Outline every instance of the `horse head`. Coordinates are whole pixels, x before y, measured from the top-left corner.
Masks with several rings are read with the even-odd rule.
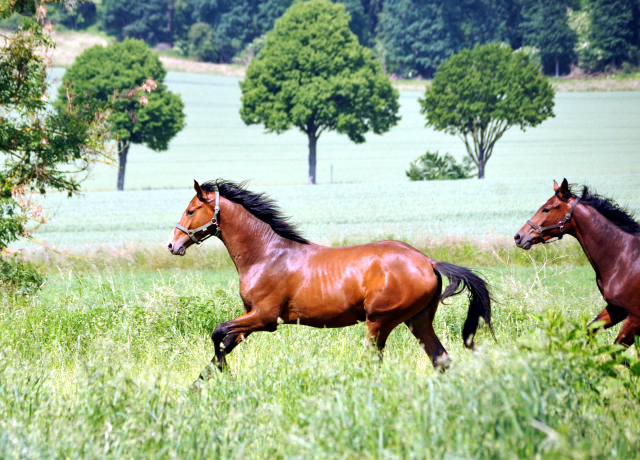
[[[572,227],[571,218],[578,199],[571,194],[566,177],[560,186],[554,181],[554,194],[518,232],[514,238],[517,246],[526,250],[530,249],[534,244],[543,243],[555,237],[561,239],[565,233],[569,233]],[[568,202],[573,198],[575,199],[572,205]]]
[[[219,196],[216,190],[214,198],[210,197],[211,194],[202,189],[198,182],[194,180],[194,187],[196,194],[190,201],[174,231],[172,240],[168,243],[167,247],[172,254],[181,256],[185,255],[187,248],[194,244],[199,244],[210,236],[217,235],[219,229],[217,219],[217,212],[219,209]],[[215,207],[211,204],[215,199]]]

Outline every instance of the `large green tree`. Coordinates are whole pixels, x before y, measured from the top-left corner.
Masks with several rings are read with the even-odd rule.
[[[118,140],[119,169],[117,186],[118,190],[123,190],[126,162],[131,143],[144,144],[156,151],[166,150],[170,141],[184,126],[184,106],[179,95],[169,92],[163,83],[166,73],[156,54],[152,51],[141,40],[127,39],[123,42],[111,44],[107,47],[95,46],[84,51],[66,72],[59,90],[58,105],[71,98],[89,107],[101,107],[116,95],[116,99],[112,104],[114,110],[109,119],[112,134]],[[146,96],[138,97],[133,89],[143,89],[151,92]]]
[[[633,16],[638,10],[638,0],[590,0],[591,19],[590,44],[596,51],[602,61],[609,62],[614,69],[629,57],[629,52],[635,38],[637,39],[638,18]]]
[[[384,133],[398,122],[398,94],[369,50],[360,45],[357,38],[349,29],[349,16],[342,5],[320,0],[296,3],[277,21],[273,30],[267,36],[265,47],[248,67],[245,79],[240,83],[242,91],[242,107],[239,113],[246,124],[263,124],[269,132],[281,133],[295,126],[307,135],[309,144],[309,184],[316,182],[316,147],[318,138],[324,131],[335,131],[348,136],[353,142],[363,143],[367,132]]]
[[[560,75],[561,65],[565,70],[569,70],[569,65],[574,56],[574,49],[577,38],[576,34],[568,25],[568,9],[571,2],[567,0],[558,0],[551,2],[544,0],[526,0],[523,12],[523,20],[521,25],[523,32],[523,41],[525,45],[533,46],[539,49],[542,63],[546,72],[553,68],[556,77]]]
[[[39,199],[50,190],[62,191],[71,195],[79,192],[83,174],[94,161],[109,158],[104,143],[108,135],[105,107],[88,110],[66,98],[60,102],[60,111],[52,111],[49,102],[49,79],[47,56],[55,45],[48,33],[51,28],[47,14],[47,2],[34,0],[0,1],[0,20],[13,17],[21,24],[14,33],[0,33],[0,252],[4,253],[10,243],[20,238],[33,238],[31,231],[46,219]]]
[[[462,50],[440,66],[434,77],[432,86],[426,90],[425,98],[420,100],[422,113],[426,114],[427,126],[460,137],[465,145],[467,152],[478,168],[478,178],[484,178],[485,165],[492,155],[496,143],[509,128],[517,125],[523,130],[537,125],[549,117],[553,117],[554,92],[547,78],[543,76],[525,53],[512,51],[507,45],[490,44]]]
[[[412,0],[389,0],[384,3],[384,7],[378,27],[378,36],[385,48],[384,59],[389,72],[408,77],[414,77],[420,75],[427,78],[431,78],[438,67],[444,61],[460,47],[455,32],[445,20],[441,3],[437,0],[416,1]]]

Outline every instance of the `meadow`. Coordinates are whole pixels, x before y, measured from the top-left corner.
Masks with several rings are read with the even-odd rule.
[[[189,385],[212,355],[210,333],[216,324],[242,313],[235,272],[224,251],[211,247],[177,260],[179,265],[167,265],[165,251],[139,247],[94,253],[90,260],[53,257],[45,287],[35,296],[4,297],[0,323],[0,458],[441,458],[448,459],[499,458],[637,458],[640,441],[640,384],[635,351],[628,355],[633,373],[610,356],[615,331],[602,332],[589,342],[585,325],[603,306],[593,282],[593,273],[574,241],[525,253],[507,245],[489,247],[472,243],[433,242],[427,250],[446,260],[477,266],[493,286],[495,343],[483,328],[477,353],[462,348],[461,329],[467,306],[464,295],[441,307],[436,317],[436,331],[454,360],[447,374],[438,374],[404,325],[392,332],[382,362],[364,353],[362,325],[344,329],[316,329],[286,325],[274,333],[254,333],[229,356],[230,373],[216,375],[198,394],[189,393]]]
[[[640,458],[640,368],[635,347],[624,352],[612,346],[618,327],[590,338],[586,325],[604,306],[593,271],[578,244],[570,238],[526,252],[514,247],[512,236],[552,193],[552,179],[586,183],[635,212],[640,212],[640,133],[640,93],[574,93],[557,95],[556,118],[524,133],[513,130],[501,140],[482,180],[411,183],[403,176],[409,162],[428,149],[463,155],[461,141],[426,129],[417,102],[420,92],[401,92],[403,122],[383,137],[373,136],[357,147],[341,136],[324,135],[319,142],[320,186],[306,186],[306,140],[294,131],[278,136],[240,123],[237,78],[170,73],[167,81],[171,90],[180,91],[187,105],[187,128],[174,140],[169,151],[158,153],[132,146],[124,192],[113,192],[117,172],[108,166],[96,167],[83,195],[72,199],[52,194],[45,201],[54,218],[35,237],[53,247],[68,250],[69,257],[18,244],[13,248],[47,275],[45,285],[35,294],[16,293],[4,285],[0,291],[0,458],[222,458],[529,459]],[[437,373],[405,325],[391,333],[382,363],[363,351],[364,325],[343,329],[317,329],[285,325],[273,333],[254,333],[229,356],[230,373],[218,374],[196,395],[188,388],[213,354],[210,336],[215,325],[243,313],[234,266],[221,244],[211,240],[177,258],[163,247],[192,194],[191,181],[217,178],[252,179],[250,189],[268,192],[311,240],[333,246],[390,238],[405,240],[433,258],[470,267],[482,274],[492,286],[495,343],[485,328],[480,329],[478,351],[470,352],[462,346],[461,331],[468,303],[465,294],[438,308],[435,330],[453,359],[448,373]]]

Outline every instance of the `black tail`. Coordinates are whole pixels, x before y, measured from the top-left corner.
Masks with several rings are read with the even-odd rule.
[[[470,296],[470,301],[467,318],[466,318],[463,329],[463,335],[464,345],[468,348],[473,348],[474,344],[473,340],[477,330],[479,322],[479,318],[483,318],[495,340],[495,335],[491,326],[491,299],[486,282],[481,278],[470,270],[466,268],[443,262],[435,262],[433,267],[436,274],[440,277],[443,275],[449,279],[450,283],[446,289],[440,296],[439,300],[443,300],[449,297],[457,295],[468,289]]]

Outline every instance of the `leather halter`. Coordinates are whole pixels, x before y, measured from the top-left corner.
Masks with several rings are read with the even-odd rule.
[[[571,220],[573,212],[580,199],[579,197],[576,197],[574,204],[571,207],[569,211],[565,216],[564,219],[557,224],[545,227],[540,227],[534,223],[530,220],[526,221],[539,235],[541,239],[542,244],[546,244],[543,236],[542,235],[543,232],[554,229],[559,228],[561,232],[557,239],[561,239],[564,235],[564,230],[565,224]]]
[[[218,222],[220,209],[219,205],[220,201],[219,191],[217,186],[215,186],[215,199],[214,216],[211,221],[204,225],[195,229],[191,230],[177,223],[176,228],[187,234],[195,244],[199,245],[204,241],[212,236],[219,236],[220,232],[220,227]],[[210,226],[215,226],[215,232],[206,234],[199,241],[195,235],[200,232],[206,231]]]

